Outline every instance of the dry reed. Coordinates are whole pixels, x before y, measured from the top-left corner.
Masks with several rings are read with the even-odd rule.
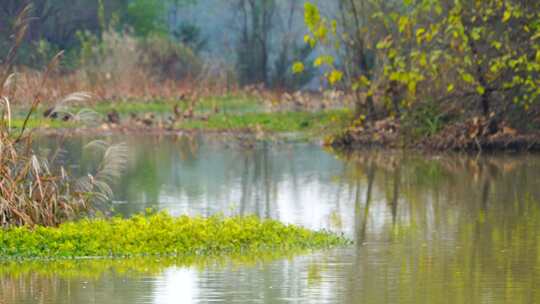
[[[46,85],[60,62],[62,53],[57,54],[30,87],[25,88],[30,101],[23,127],[17,130],[11,127],[13,94],[19,85],[13,72],[13,63],[20,45],[26,33],[32,9],[29,5],[19,15],[14,26],[14,43],[5,60],[0,77],[0,227],[35,225],[55,226],[67,220],[73,219],[92,210],[92,206],[95,201],[108,199],[113,194],[108,185],[123,169],[127,161],[125,145],[106,145],[101,142],[97,144],[103,152],[103,161],[96,174],[76,179],[70,178],[62,166],[54,166],[54,158],[50,160],[44,159],[34,152],[33,135],[27,128],[27,122],[44,99]],[[80,100],[87,96],[86,93],[75,93],[61,99],[62,103],[72,100]]]

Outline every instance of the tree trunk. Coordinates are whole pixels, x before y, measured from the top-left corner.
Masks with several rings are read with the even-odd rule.
[[[490,113],[490,106],[488,93],[487,92],[481,95],[481,102],[483,115],[486,117],[488,117]]]

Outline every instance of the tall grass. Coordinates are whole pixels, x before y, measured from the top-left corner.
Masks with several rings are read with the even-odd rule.
[[[67,220],[73,219],[92,210],[93,202],[106,200],[112,194],[109,185],[113,178],[117,177],[127,162],[125,145],[108,146],[100,142],[93,145],[103,150],[103,161],[96,172],[83,178],[70,178],[64,167],[55,165],[57,152],[49,160],[39,156],[34,150],[33,133],[26,128],[28,120],[43,100],[43,90],[49,77],[58,66],[62,53],[57,54],[50,62],[35,85],[30,88],[26,88],[31,99],[22,128],[18,129],[11,128],[12,110],[11,99],[17,85],[13,71],[13,63],[20,45],[27,31],[32,8],[28,5],[19,15],[14,25],[14,41],[1,69],[0,80],[0,220],[0,227],[17,226],[32,226],[36,225],[55,226]],[[61,99],[61,103],[86,97],[87,93],[75,93]]]
[[[43,102],[48,103],[58,99],[72,92],[80,91],[91,92],[99,101],[126,101],[135,100],[139,101],[172,100],[178,100],[195,91],[208,89],[224,91],[220,88],[235,89],[227,84],[233,76],[218,75],[210,69],[215,67],[214,63],[210,66],[205,65],[200,58],[184,45],[160,36],[154,36],[144,39],[135,37],[127,31],[123,32],[109,30],[104,32],[98,37],[88,34],[81,34],[81,49],[74,66],[64,67],[46,77],[46,86],[42,89]],[[44,72],[17,65],[15,78],[17,85],[13,93],[14,101],[17,105],[22,104],[28,104],[33,98],[31,93],[35,87],[41,84]]]

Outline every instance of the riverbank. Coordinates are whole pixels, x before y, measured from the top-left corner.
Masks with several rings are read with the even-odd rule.
[[[63,258],[160,256],[207,256],[229,254],[244,254],[280,251],[285,253],[298,250],[319,249],[349,244],[345,238],[328,232],[317,232],[308,230],[298,226],[288,225],[272,220],[261,220],[255,217],[244,217],[224,218],[217,216],[206,218],[192,218],[185,216],[175,218],[164,212],[150,215],[137,215],[128,219],[115,218],[109,219],[86,219],[76,222],[69,222],[56,227],[22,227],[0,230],[0,259]]]
[[[27,127],[46,134],[55,133],[104,134],[116,133],[123,134],[136,133],[167,134],[194,131],[212,133],[252,134],[261,139],[266,139],[281,135],[295,133],[295,139],[317,139],[333,134],[346,126],[352,117],[351,110],[341,107],[334,107],[327,109],[314,109],[307,107],[294,108],[286,105],[270,107],[262,101],[249,97],[239,97],[223,96],[203,99],[192,107],[183,101],[123,102],[100,103],[93,105],[79,105],[66,109],[40,108],[32,115],[27,123]],[[24,110],[16,111],[10,125],[16,129],[24,125]]]
[[[540,131],[532,130],[522,130],[514,129],[508,121],[475,117],[470,119],[464,119],[440,125],[437,129],[428,131],[420,130],[426,134],[418,134],[419,130],[404,127],[402,120],[395,118],[388,118],[370,123],[363,124],[358,126],[352,125],[327,138],[326,143],[336,149],[341,150],[350,150],[368,148],[397,149],[411,149],[429,152],[509,152],[540,151]]]
[[[335,104],[330,108],[326,108],[318,101],[314,101],[316,105],[295,107],[285,102],[278,106],[271,106],[253,96],[217,96],[204,98],[194,103],[183,101],[125,102],[103,102],[86,106],[84,104],[76,105],[68,110],[58,111],[41,108],[31,117],[27,124],[28,128],[37,129],[46,134],[54,133],[103,134],[132,134],[136,133],[159,134],[172,134],[198,132],[213,134],[232,134],[265,140],[278,138],[287,139],[291,137],[295,140],[319,141],[338,150],[351,150],[371,148],[394,149],[410,149],[434,152],[462,151],[469,152],[540,151],[540,132],[535,128],[514,128],[508,120],[478,117],[458,117],[448,121],[432,113],[403,118],[389,117],[375,121],[355,120],[352,111],[344,105]],[[15,115],[11,123],[13,128],[20,128],[24,122],[22,115]]]

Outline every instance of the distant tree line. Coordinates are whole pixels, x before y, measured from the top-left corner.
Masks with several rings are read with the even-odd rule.
[[[6,52],[11,41],[10,30],[17,14],[28,4],[32,4],[32,20],[26,40],[21,49],[18,64],[33,67],[41,66],[58,51],[65,50],[64,65],[66,69],[76,70],[80,64],[89,61],[88,57],[97,53],[94,46],[102,42],[104,33],[111,32],[126,33],[140,40],[155,42],[157,37],[189,47],[195,54],[201,53],[207,46],[207,33],[202,33],[197,23],[188,23],[178,18],[179,13],[197,0],[4,0],[0,5],[0,53]],[[309,61],[313,51],[311,47],[300,39],[305,32],[291,29],[298,28],[297,23],[302,23],[303,9],[302,2],[287,0],[232,0],[223,5],[227,11],[224,15],[232,16],[234,25],[227,29],[234,40],[235,63],[231,63],[238,82],[242,85],[261,84],[267,87],[286,89],[299,88],[308,83],[315,75],[316,69],[308,70],[301,75],[294,74],[290,67],[295,60]],[[159,60],[170,62],[173,57]]]

